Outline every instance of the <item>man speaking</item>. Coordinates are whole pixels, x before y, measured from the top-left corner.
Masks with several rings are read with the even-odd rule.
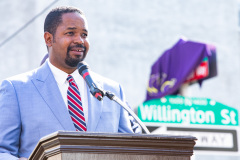
[[[122,132],[133,133],[128,114],[122,107],[113,101],[106,99],[100,101],[91,95],[85,81],[78,72],[77,67],[78,63],[85,58],[89,50],[88,31],[88,27],[86,18],[81,10],[71,7],[59,7],[54,9],[47,15],[44,25],[44,38],[48,49],[49,59],[40,67],[32,71],[3,80],[0,87],[0,160],[14,160],[23,157],[29,157],[40,138],[58,130],[90,132]],[[121,86],[117,83],[91,72],[93,78],[104,90],[112,92],[123,101],[125,102],[125,98]]]

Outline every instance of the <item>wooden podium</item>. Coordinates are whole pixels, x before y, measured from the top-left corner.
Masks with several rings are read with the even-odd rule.
[[[196,138],[191,136],[175,136],[167,135],[145,134],[123,134],[119,133],[115,134],[101,133],[75,132],[71,132],[59,131],[52,134],[41,139],[32,153],[29,158],[29,160],[97,160],[190,160],[193,153],[193,147],[194,147]]]

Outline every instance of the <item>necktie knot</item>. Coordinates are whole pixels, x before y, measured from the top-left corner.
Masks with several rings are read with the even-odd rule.
[[[76,84],[76,83],[71,75],[68,75],[67,80],[69,83],[69,85],[71,85],[77,88],[78,89],[77,85]]]
[[[74,82],[74,80],[72,76],[70,75],[68,75],[67,80],[69,83]]]

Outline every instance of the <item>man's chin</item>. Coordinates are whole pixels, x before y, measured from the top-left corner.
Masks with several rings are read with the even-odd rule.
[[[83,55],[77,55],[73,58],[72,59],[72,60],[77,61],[79,62],[84,60],[85,58],[85,56]]]
[[[68,66],[73,67],[77,67],[78,63],[84,60],[85,58],[85,54],[83,55],[75,55],[74,57],[70,56],[72,57],[67,57],[65,60],[65,62]]]
[[[65,61],[65,63],[69,66],[73,68],[77,67],[77,66],[80,61],[80,60],[76,61]]]

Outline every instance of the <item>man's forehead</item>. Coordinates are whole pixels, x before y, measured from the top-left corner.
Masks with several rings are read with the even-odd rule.
[[[67,27],[65,28],[70,28],[74,29],[75,27],[75,29],[79,27],[83,27],[87,29],[88,25],[87,27],[87,22],[85,16],[80,14],[81,13],[73,12],[71,13],[66,13],[62,15],[62,23],[60,25]]]
[[[67,26],[66,30],[76,30],[80,28],[75,27],[70,27],[72,26],[68,27]],[[87,28],[83,27],[85,28],[81,28],[82,31],[88,32]]]

